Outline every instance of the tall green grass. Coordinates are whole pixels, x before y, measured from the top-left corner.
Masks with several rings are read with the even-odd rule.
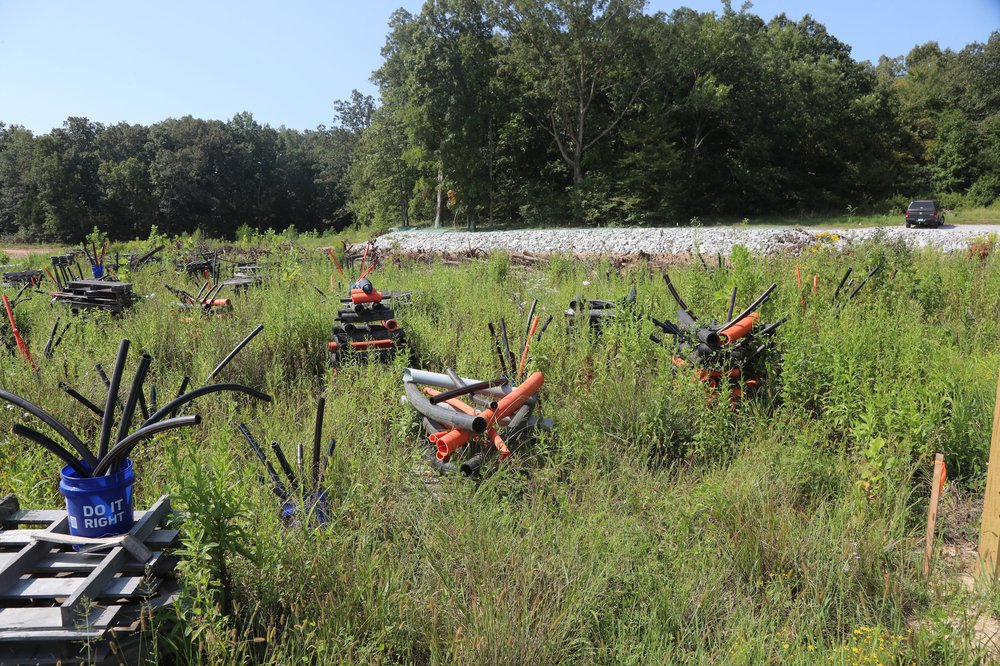
[[[967,663],[981,656],[970,631],[952,629],[951,620],[976,601],[919,580],[919,543],[933,452],[944,451],[952,478],[975,494],[983,484],[997,366],[999,262],[873,243],[845,256],[820,249],[804,257],[762,260],[737,250],[727,268],[679,267],[670,276],[699,316],[722,319],[732,285],[744,305],[773,281],[779,287],[761,314],[766,322],[785,316],[761,397],[734,410],[671,365],[671,349],[651,343],[648,315],[671,318],[676,309],[658,273],[641,264],[621,273],[609,262],[586,263],[558,255],[536,270],[517,267],[501,254],[460,266],[391,262],[372,276],[377,288],[413,290],[413,303],[397,309],[418,366],[488,379],[498,372],[485,323],[503,317],[519,343],[532,299],[555,321],[532,351],[529,367],[545,372],[542,411],[557,428],[477,481],[433,476],[421,458],[422,437],[415,414],[399,402],[404,353],[391,365],[348,364],[334,373],[325,364],[325,349],[340,295],[328,288],[332,265],[319,251],[298,249],[272,240],[273,279],[264,286],[234,297],[235,310],[227,318],[188,318],[172,310],[165,284],[198,290],[172,269],[151,266],[129,276],[144,299],[122,318],[78,318],[51,360],[39,358],[54,317],[68,314],[39,294],[16,309],[19,325],[40,363],[36,374],[9,351],[0,367],[0,385],[25,395],[93,438],[98,421],[56,388],[61,379],[99,403],[103,392],[93,364],[110,367],[122,336],[141,349],[155,356],[150,378],[163,402],[173,396],[184,374],[202,383],[219,360],[259,322],[266,328],[219,378],[261,387],[277,398],[269,406],[226,395],[203,398],[190,410],[204,416],[203,426],[161,436],[136,450],[138,507],[167,492],[185,512],[181,602],[161,617],[152,635],[162,651],[185,663],[836,663]],[[333,516],[328,529],[283,529],[276,500],[260,482],[261,470],[234,427],[244,420],[263,442],[280,441],[291,458],[295,444],[309,442],[317,396],[328,399],[327,429],[339,442],[327,481]],[[16,492],[26,507],[59,507],[58,465],[51,455],[0,434],[0,492]],[[639,293],[635,308],[599,335],[565,327],[563,312],[574,295],[618,299],[634,285]],[[859,279],[878,263],[885,266],[855,300],[834,305],[833,290],[848,265]],[[15,410],[0,409],[0,433],[24,417]],[[819,275],[819,293],[811,293],[811,275]],[[794,266],[807,278],[799,289]]]

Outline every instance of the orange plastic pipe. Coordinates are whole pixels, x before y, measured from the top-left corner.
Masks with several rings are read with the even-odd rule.
[[[486,410],[481,414],[487,421],[489,427],[509,416],[522,407],[528,399],[538,392],[544,382],[543,373],[535,371],[524,382],[500,400],[496,410]]]
[[[816,294],[818,289],[818,274],[814,274],[813,279],[813,289],[812,287],[813,294]]]
[[[380,321],[387,331],[394,331],[398,329],[398,324],[396,320],[391,319],[387,320]]]
[[[370,246],[370,245],[366,244],[366,245],[362,260],[359,270],[359,281],[364,272],[364,268],[367,258]]]
[[[338,342],[334,341],[330,341],[329,343],[328,341],[328,349],[331,351],[336,351],[339,347]]]
[[[530,328],[520,360],[517,373],[519,378],[523,373],[528,356],[530,348],[531,340],[533,338],[539,322],[539,316],[535,314]]]
[[[429,440],[437,447],[436,457],[440,460],[446,460],[454,451],[468,443],[471,437],[470,432],[453,429],[445,433],[435,433],[429,436]]]
[[[759,313],[755,311],[735,324],[723,330],[718,332],[720,340],[723,344],[727,344],[741,338],[750,332],[759,318]]]
[[[489,428],[485,431],[487,436],[500,453],[501,457],[505,458],[511,454],[502,438],[494,428]],[[444,401],[446,404],[468,415],[476,415],[479,413],[473,407],[456,398]],[[432,397],[442,392],[428,387],[423,387],[423,392]]]
[[[326,252],[332,260],[337,268],[339,273],[343,276],[343,272],[342,268],[333,253],[331,248],[326,248]],[[331,273],[331,284],[333,277]]]
[[[799,266],[797,263],[795,266],[795,274],[798,288],[801,289],[802,285],[802,280]]]
[[[213,307],[227,307],[231,306],[231,300],[227,298],[225,299],[215,299],[211,301],[210,306]]]
[[[352,341],[350,345],[352,349],[371,349],[369,348],[382,349],[392,347],[394,344],[394,340],[369,340],[365,341]]]
[[[381,292],[372,292],[371,294],[367,294],[359,289],[351,290],[350,297],[353,304],[377,303],[382,301],[383,297]]]

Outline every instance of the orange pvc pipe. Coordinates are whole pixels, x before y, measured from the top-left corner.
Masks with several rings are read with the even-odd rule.
[[[437,450],[436,457],[440,460],[446,460],[454,451],[468,443],[471,437],[470,432],[453,429],[445,433],[434,433],[429,438],[432,443],[436,446]]]
[[[722,344],[727,344],[743,337],[749,333],[759,318],[759,313],[754,312],[735,324],[723,330],[718,332],[719,337]]]
[[[538,392],[544,382],[544,378],[541,372],[535,371],[524,382],[500,400],[496,410],[486,410],[481,414],[487,421],[489,428],[509,416],[522,407],[528,399]]]
[[[802,280],[799,266],[797,263],[795,266],[795,274],[798,288],[801,289],[802,285]]]
[[[813,283],[812,290],[813,294],[816,294],[818,289],[818,274],[814,274],[813,279]]]
[[[225,299],[215,299],[211,301],[210,306],[213,307],[227,307],[231,306],[231,300],[227,298]]]
[[[519,378],[523,373],[528,356],[530,348],[531,341],[535,333],[539,320],[539,316],[535,315],[532,322],[519,363],[517,373]]]
[[[502,438],[496,430],[492,428],[488,428],[485,433],[492,443],[499,451],[502,459],[510,455],[510,452]],[[444,401],[446,404],[468,415],[476,415],[479,413],[473,407],[456,398]],[[442,392],[425,386],[423,392],[432,397],[437,395]]]
[[[392,319],[388,320],[384,320],[380,322],[385,327],[387,331],[394,331],[398,329],[398,324],[396,320]]]
[[[381,302],[383,298],[381,292],[372,292],[371,294],[367,294],[359,289],[352,289],[350,293],[352,304],[377,303]]]
[[[395,344],[393,340],[367,340],[365,341],[352,341],[350,345],[352,349],[383,349],[391,347]]]
[[[331,351],[336,351],[339,347],[338,342],[334,341],[330,341],[329,343],[328,341],[328,349]]]
[[[333,253],[331,248],[326,248],[326,252],[332,260],[337,268],[339,273],[343,276],[343,270]],[[331,273],[331,284],[334,278]]]
[[[367,258],[370,247],[370,245],[366,244],[365,249],[362,260],[359,270],[359,276],[358,280],[360,280],[364,272],[364,268]]]

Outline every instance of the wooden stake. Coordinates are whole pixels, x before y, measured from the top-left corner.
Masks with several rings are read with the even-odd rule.
[[[997,393],[995,403],[990,450],[979,546],[979,576],[987,575],[994,579],[997,575],[998,553],[1000,549],[1000,375],[998,375]]]
[[[943,454],[937,452],[935,456],[931,495],[928,516],[925,548],[922,571],[924,578],[929,578],[934,543],[938,504],[944,480],[945,468]]]

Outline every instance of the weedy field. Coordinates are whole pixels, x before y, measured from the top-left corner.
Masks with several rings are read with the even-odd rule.
[[[193,288],[171,265],[182,244],[176,242],[156,263],[124,276],[144,298],[121,318],[79,317],[49,360],[39,353],[61,308],[40,294],[16,307],[17,323],[39,364],[36,374],[10,350],[0,368],[0,386],[33,400],[83,432],[96,432],[98,421],[57,387],[62,380],[95,400],[105,393],[93,366],[111,366],[122,337],[155,359],[148,383],[170,397],[185,374],[203,381],[221,358],[259,323],[266,328],[219,377],[261,388],[276,398],[269,406],[224,394],[200,398],[189,411],[203,416],[202,426],[161,435],[135,450],[137,509],[167,492],[186,514],[180,570],[184,597],[149,629],[149,641],[177,663],[630,663],[823,664],[974,663],[992,656],[974,627],[1000,611],[1000,589],[961,586],[952,563],[939,559],[930,582],[919,575],[933,452],[945,452],[950,476],[944,504],[982,495],[1000,350],[1000,258],[932,253],[872,242],[845,256],[820,247],[803,257],[757,259],[738,249],[724,267],[696,265],[671,269],[671,278],[692,309],[722,319],[734,284],[745,300],[778,283],[762,319],[790,318],[777,334],[762,394],[735,409],[673,366],[671,348],[651,342],[649,316],[673,318],[676,308],[659,273],[640,263],[624,269],[557,256],[536,269],[516,266],[503,254],[455,265],[387,262],[371,276],[377,288],[413,290],[413,303],[396,311],[418,367],[484,378],[498,375],[486,322],[523,322],[532,299],[556,319],[531,354],[528,367],[545,373],[541,407],[556,429],[475,480],[434,476],[419,452],[425,444],[415,413],[400,402],[405,353],[391,365],[351,363],[333,373],[326,363],[326,345],[345,281],[331,290],[332,262],[317,248],[325,239],[295,243],[275,236],[264,241],[273,277],[261,287],[233,297],[233,313],[214,319],[177,314],[165,285]],[[308,443],[319,395],[327,399],[327,429],[339,442],[326,483],[333,502],[327,528],[284,528],[259,466],[235,426],[244,420],[264,442]],[[27,508],[59,508],[58,460],[8,433],[20,413],[0,408],[0,493],[15,492]],[[635,286],[635,312],[611,323],[600,336],[565,329],[561,315],[575,294],[617,300]],[[884,267],[855,299],[836,307],[831,297],[846,267],[861,275],[877,265]],[[939,529],[951,541],[975,541],[979,516],[943,512]]]

